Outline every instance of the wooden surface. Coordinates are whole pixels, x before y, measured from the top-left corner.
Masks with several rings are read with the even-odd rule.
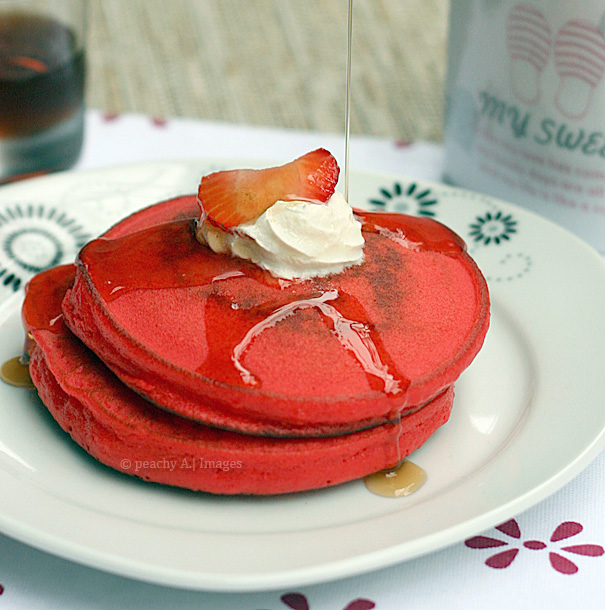
[[[90,0],[90,23],[88,53],[88,106],[111,112],[141,112],[161,117],[182,116],[252,124],[339,132],[344,125],[347,0]],[[440,140],[442,130],[448,0],[354,0],[353,72],[351,133],[392,137],[405,140],[418,139]]]

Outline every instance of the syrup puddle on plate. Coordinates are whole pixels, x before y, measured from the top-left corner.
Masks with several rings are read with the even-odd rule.
[[[427,478],[426,472],[420,467],[414,463],[408,460],[403,460],[399,465],[391,469],[383,470],[364,477],[364,482],[368,490],[377,495],[385,497],[402,497],[410,495],[419,489],[425,482]]]
[[[0,369],[0,377],[4,382],[17,387],[34,388],[29,372],[29,368],[28,365],[23,363],[21,356],[16,356],[3,363]]]

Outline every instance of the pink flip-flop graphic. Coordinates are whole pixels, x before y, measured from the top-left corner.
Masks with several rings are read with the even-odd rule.
[[[552,44],[552,35],[548,22],[542,13],[534,7],[523,4],[517,4],[509,13],[507,25],[507,45],[509,54],[511,82],[514,93],[519,100],[527,104],[535,104],[540,97],[540,78],[550,56]]]
[[[559,86],[555,96],[556,105],[562,114],[568,118],[575,119],[584,117],[590,106],[594,91],[602,79],[605,72],[605,40],[601,31],[597,25],[582,20],[571,20],[562,26],[557,34],[555,42],[554,57],[556,70],[559,77]]]

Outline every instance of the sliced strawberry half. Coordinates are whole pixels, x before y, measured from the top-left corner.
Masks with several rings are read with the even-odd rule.
[[[339,168],[335,158],[326,150],[321,148],[304,155],[291,162],[281,166],[259,170],[245,169],[215,172],[202,178],[198,191],[198,197],[202,210],[202,217],[214,224],[227,229],[257,218],[278,200],[301,200],[324,203],[333,195],[338,180]]]

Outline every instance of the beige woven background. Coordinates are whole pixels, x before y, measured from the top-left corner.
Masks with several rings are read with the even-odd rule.
[[[110,112],[141,112],[161,117],[184,116],[253,124],[341,132],[344,122],[347,0],[90,0],[88,105]],[[448,0],[354,0],[353,94],[351,132],[407,139],[440,140],[442,127]]]

